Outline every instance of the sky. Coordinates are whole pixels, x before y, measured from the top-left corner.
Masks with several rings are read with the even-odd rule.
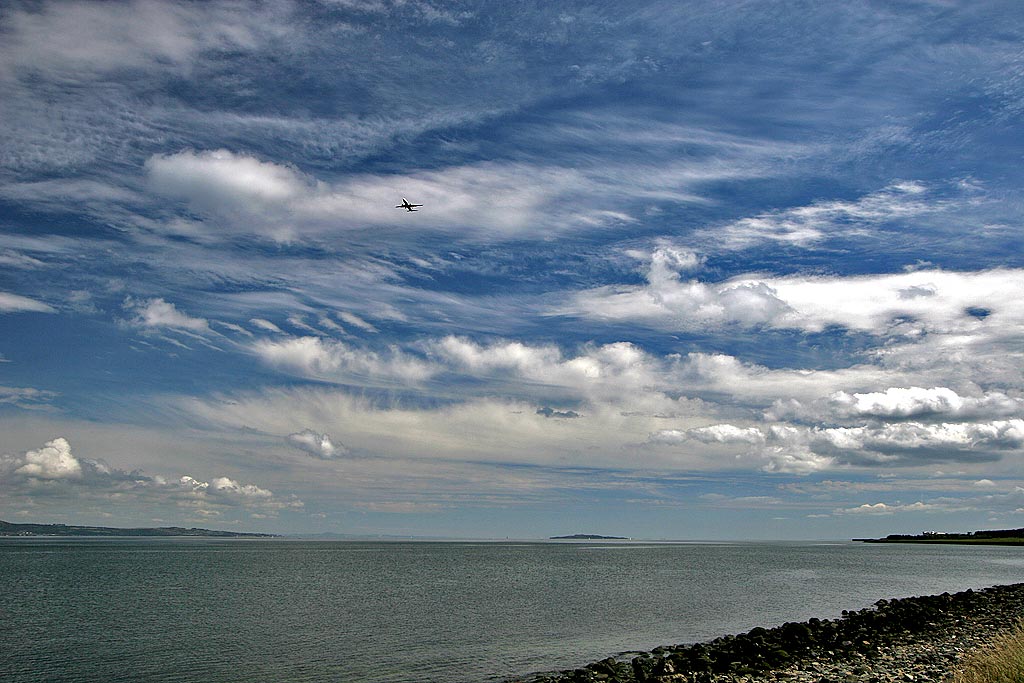
[[[296,2],[12,1],[0,5],[0,502],[0,518],[11,522],[200,527],[281,533],[513,538],[589,533],[652,539],[835,539],[902,533],[1024,527],[1024,204],[1024,15],[1017,1],[917,0],[894,2],[329,0]],[[394,208],[403,197],[424,206],[414,213]]]

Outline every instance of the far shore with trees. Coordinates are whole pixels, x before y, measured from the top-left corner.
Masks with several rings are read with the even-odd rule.
[[[927,531],[917,535],[899,534],[891,534],[883,538],[872,539],[864,538],[853,540],[871,543],[908,543],[959,544],[1008,545],[1024,545],[1024,528],[1020,529],[998,530],[986,530],[962,533],[952,533]]]

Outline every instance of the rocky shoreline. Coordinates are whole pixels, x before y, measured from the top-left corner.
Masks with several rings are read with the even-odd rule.
[[[648,653],[634,653],[608,658],[579,669],[532,675],[519,683],[919,683],[944,681],[957,667],[958,661],[1016,625],[1024,616],[1024,583],[956,593],[878,601],[873,607],[843,614],[841,618],[787,623],[771,629],[756,628],[744,634],[722,637],[705,643],[660,647]]]

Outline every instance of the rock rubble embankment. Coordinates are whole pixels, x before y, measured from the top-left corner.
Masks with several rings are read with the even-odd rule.
[[[525,680],[530,683],[917,683],[944,681],[956,668],[961,659],[1024,619],[1024,583],[956,593],[878,601],[873,607],[843,613],[841,618],[788,623],[770,629],[756,628],[744,634],[722,637],[705,643],[660,647],[651,652],[608,658],[579,669],[536,675]]]

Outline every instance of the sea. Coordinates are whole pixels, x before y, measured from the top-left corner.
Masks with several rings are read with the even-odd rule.
[[[539,672],[573,668],[620,653],[691,642],[814,617],[830,618],[871,605],[879,599],[949,592],[1024,581],[1024,547],[797,542],[761,543],[308,541],[284,539],[168,539],[0,538],[0,680],[7,683],[136,682],[497,683]]]

